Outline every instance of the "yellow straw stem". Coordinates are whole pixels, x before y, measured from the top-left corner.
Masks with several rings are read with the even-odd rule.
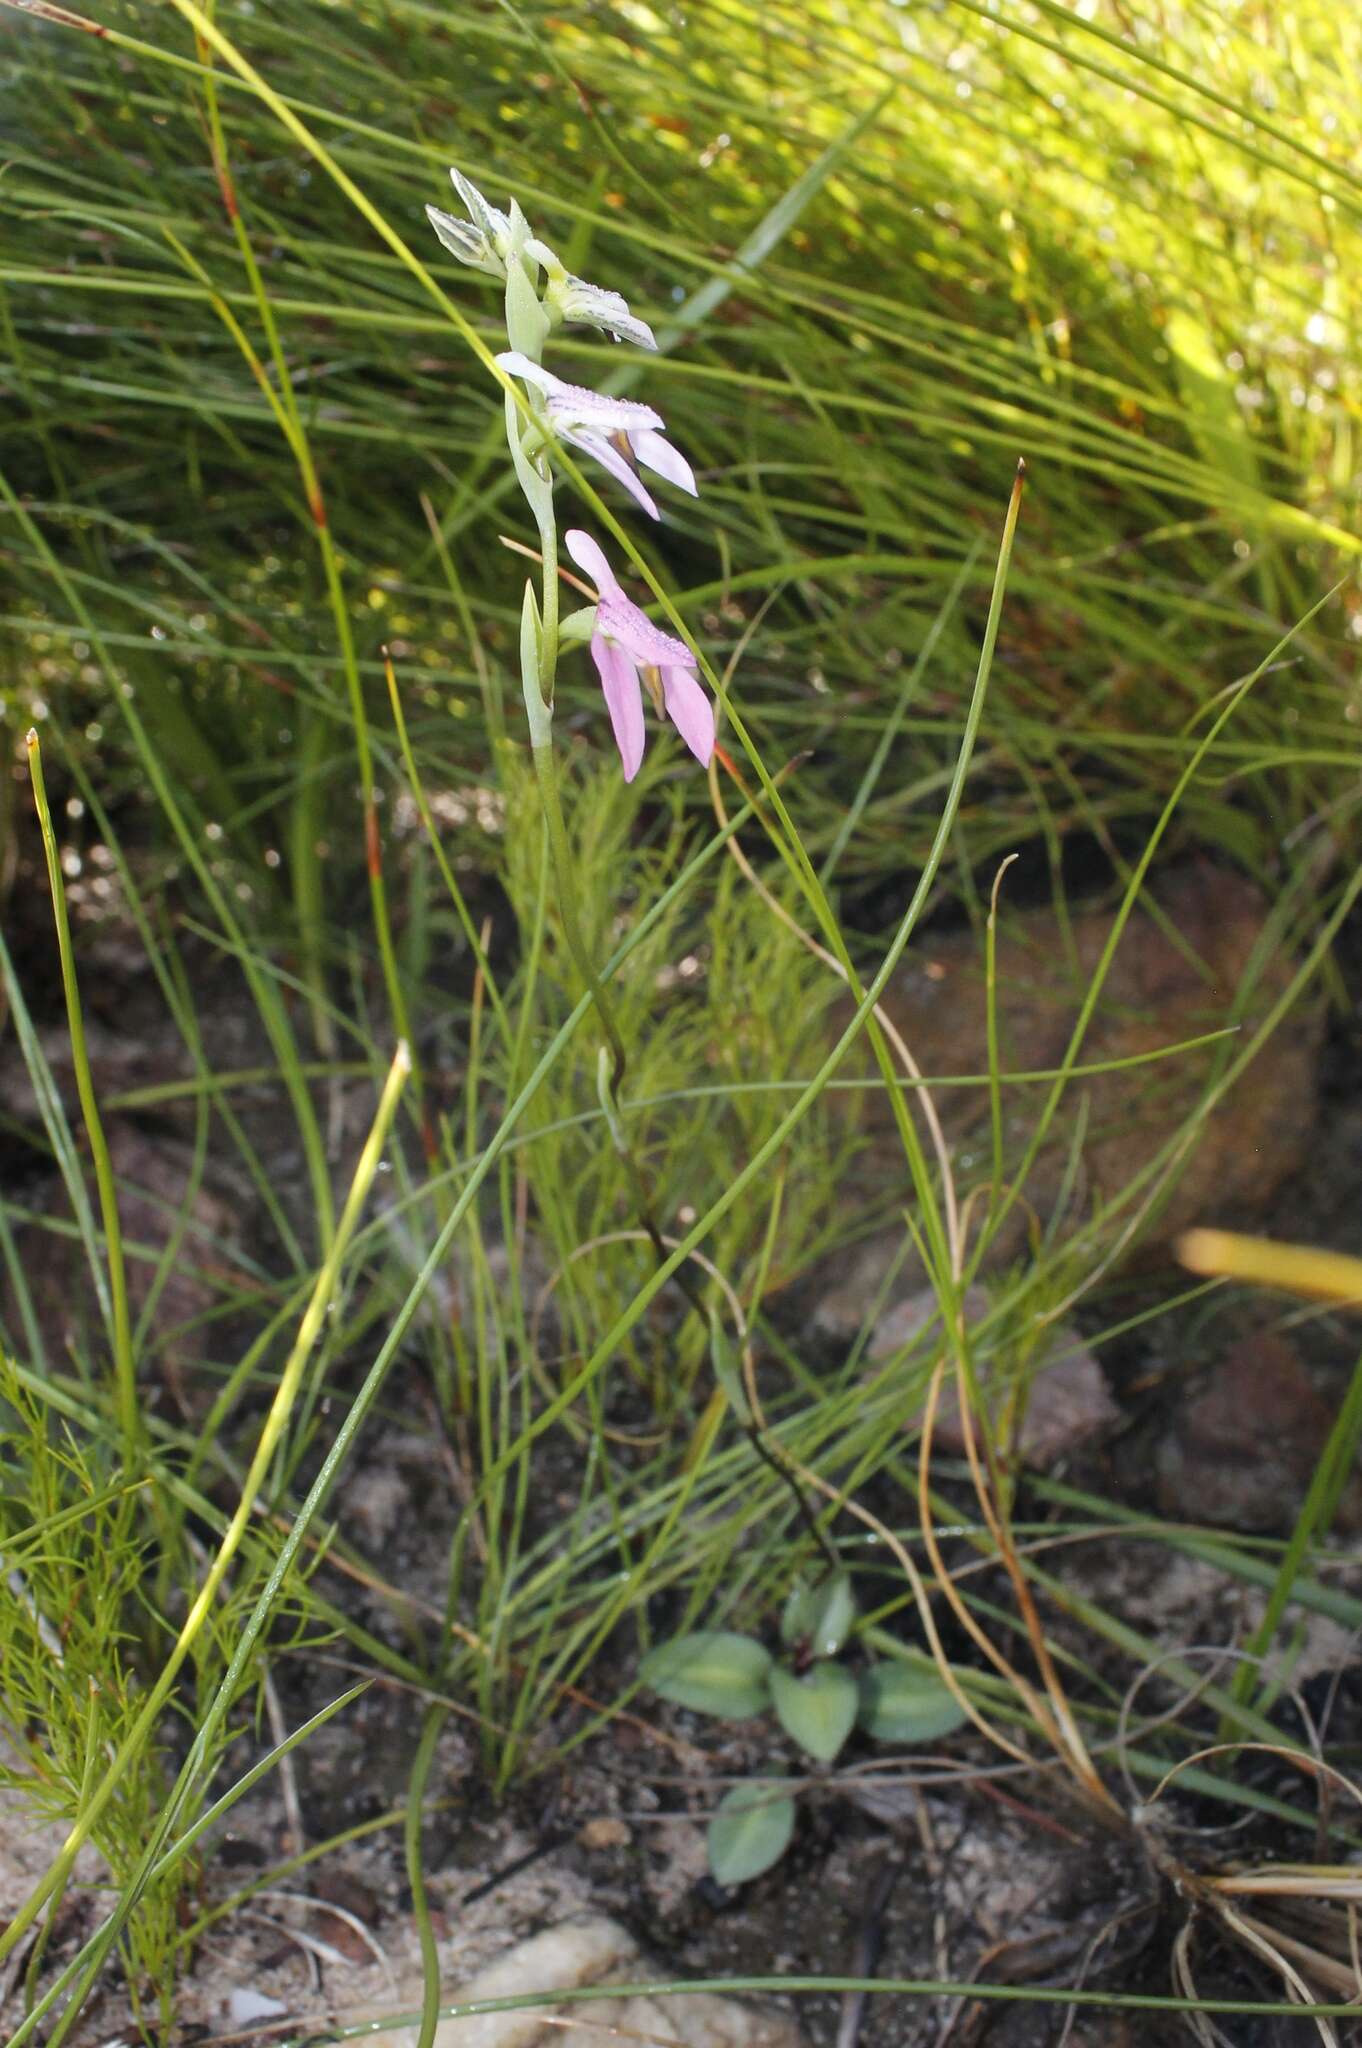
[[[26,742],[31,784],[45,853],[77,1092],[94,1170],[105,1242],[116,1406],[125,1457],[134,1466],[143,1440],[120,1218],[114,1172],[102,1122],[86,1044],[82,1006],[67,911],[62,869],[46,789],[37,729],[29,729]]]
[[[1261,1238],[1208,1229],[1192,1229],[1177,1239],[1175,1249],[1180,1262],[1196,1274],[1246,1281],[1309,1297],[1362,1306],[1362,1259],[1309,1246],[1284,1244]]]

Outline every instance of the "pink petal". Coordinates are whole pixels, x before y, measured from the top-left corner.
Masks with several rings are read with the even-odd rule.
[[[591,579],[601,597],[619,592],[618,582],[600,546],[591,536],[581,529],[568,529],[564,535],[564,543],[571,560]]]
[[[637,663],[662,668],[669,666],[695,668],[695,660],[685,643],[661,630],[641,609],[617,588],[601,596],[598,615],[598,630],[619,643]]]
[[[702,765],[708,766],[713,753],[715,741],[715,719],[713,707],[706,692],[688,668],[668,667],[661,670],[665,706],[668,715],[688,747]]]
[[[557,429],[562,440],[588,454],[620,482],[653,519],[659,518],[657,506],[629,463],[612,443],[594,431],[573,431],[563,421],[557,421]]]
[[[659,432],[646,428],[638,431],[629,430],[628,439],[636,457],[641,464],[694,496],[699,496],[693,472],[683,456]]]
[[[598,634],[591,640],[591,651],[602,685],[616,743],[620,752],[626,784],[633,780],[642,761],[645,744],[645,729],[641,688],[636,668],[624,650]]]

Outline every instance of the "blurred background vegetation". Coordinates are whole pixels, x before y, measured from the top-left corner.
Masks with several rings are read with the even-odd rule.
[[[1355,751],[1359,113],[1351,92],[1362,25],[1337,6],[1081,5],[322,6],[285,0],[221,14],[240,47],[494,340],[495,287],[451,272],[422,218],[455,160],[501,204],[512,191],[575,268],[626,290],[658,327],[716,278],[724,292],[649,371],[649,391],[702,477],[699,503],[671,506],[654,555],[718,665],[746,634],[737,701],[772,761],[810,749],[797,783],[800,828],[824,855],[891,719],[893,742],[837,878],[860,886],[868,918],[920,857],[953,743],[990,566],[975,562],[936,655],[905,697],[905,674],[978,536],[993,535],[1018,455],[1031,477],[1000,672],[962,829],[970,865],[1048,832],[1139,829],[1169,787],[1197,719],[1339,577],[1346,589],[1223,743],[1182,827],[1270,880],[1293,833],[1349,810]],[[522,570],[495,539],[524,526],[498,451],[501,400],[437,307],[276,118],[218,62],[219,142],[205,105],[206,52],[170,9],[110,4],[87,11],[106,36],[30,19],[10,23],[3,218],[6,717],[12,737],[46,712],[89,761],[110,804],[149,799],[77,599],[221,870],[261,918],[342,915],[364,862],[343,658],[297,458],[259,380],[279,386],[278,351],[325,502],[359,679],[393,780],[379,647],[392,646],[419,755],[442,788],[475,791],[492,779],[486,699],[501,697]],[[734,255],[815,162],[873,110],[773,249],[738,273]],[[567,694],[573,728],[602,745],[594,682],[582,663]],[[470,801],[450,837],[488,869],[487,807]],[[579,331],[559,367],[587,381],[615,366]],[[228,173],[259,274],[252,280],[219,190]]]

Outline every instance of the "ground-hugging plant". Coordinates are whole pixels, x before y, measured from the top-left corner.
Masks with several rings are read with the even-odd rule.
[[[661,1697],[697,1712],[739,1722],[772,1711],[783,1730],[817,1767],[833,1765],[857,1726],[876,1741],[919,1746],[955,1730],[966,1718],[956,1699],[927,1664],[889,1656],[865,1662],[859,1672],[841,1656],[854,1647],[858,1608],[850,1574],[837,1568],[811,1582],[797,1581],[787,1596],[780,1622],[781,1655],[776,1656],[754,1637],[730,1630],[700,1631],[659,1644],[643,1659],[639,1677]],[[707,1847],[711,1873],[723,1885],[738,1885],[772,1867],[788,1847],[796,1817],[795,1798],[775,1775],[760,1773],[731,1789],[719,1802],[708,1825]]]

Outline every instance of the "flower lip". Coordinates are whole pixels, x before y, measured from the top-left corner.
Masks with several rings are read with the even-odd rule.
[[[500,367],[536,387],[544,396],[554,424],[592,426],[605,433],[657,431],[665,424],[656,410],[640,402],[622,399],[568,383],[517,350],[499,352],[495,359]]]
[[[692,494],[698,495],[693,472],[683,456],[662,436],[663,419],[651,407],[565,383],[521,351],[503,351],[495,358],[500,367],[536,387],[542,394],[552,427],[562,440],[590,455],[624,486],[651,518],[659,518],[657,505],[638,477],[635,465],[640,464]]]
[[[642,761],[646,742],[646,730],[639,681],[635,666],[625,650],[604,637],[598,636],[591,642],[591,652],[602,687],[626,783],[633,780]]]

